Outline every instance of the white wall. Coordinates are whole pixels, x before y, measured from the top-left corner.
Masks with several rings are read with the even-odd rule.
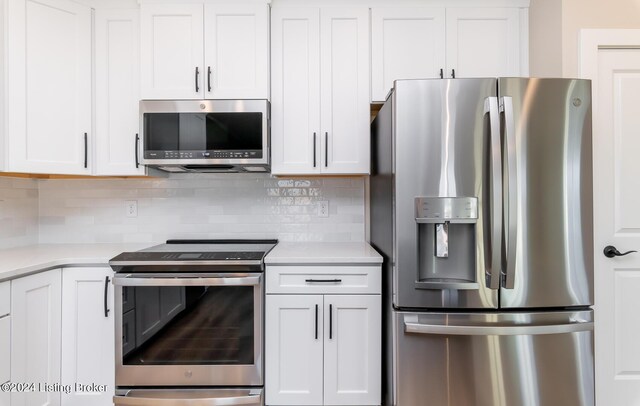
[[[273,178],[267,175],[227,174],[223,175],[178,175],[169,179],[137,179],[39,180],[40,225],[39,243],[144,242],[161,242],[169,238],[277,238],[283,241],[365,241],[364,178],[297,178],[293,179]],[[315,202],[328,199],[330,214],[329,218],[318,218]],[[138,218],[125,217],[126,200],[136,200],[138,204]]]
[[[545,76],[578,77],[579,43],[579,34],[581,29],[606,28],[640,28],[640,0],[531,0],[530,7],[530,71],[532,76]]]
[[[6,178],[0,177],[0,248],[10,248],[24,245],[37,243],[38,239],[38,185],[37,181],[31,179],[11,178]]]

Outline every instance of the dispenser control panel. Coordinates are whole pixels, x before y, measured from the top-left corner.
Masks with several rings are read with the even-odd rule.
[[[421,223],[442,223],[446,222],[455,223],[476,223],[478,216],[478,203],[476,197],[415,197],[416,215],[416,222]]]

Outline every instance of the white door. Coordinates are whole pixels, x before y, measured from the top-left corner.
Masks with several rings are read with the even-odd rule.
[[[445,70],[445,9],[433,7],[376,7],[371,10],[372,49],[371,84],[372,102],[384,102],[393,85],[394,80],[403,79],[439,78],[440,70]]]
[[[594,103],[594,176],[595,308],[596,382],[596,399],[598,405],[640,405],[640,318],[638,311],[640,304],[640,253],[609,259],[603,255],[603,248],[609,245],[614,246],[620,251],[640,250],[640,191],[638,187],[640,176],[640,162],[638,158],[640,118],[638,107],[640,103],[640,48],[634,49],[603,49],[598,51],[597,70],[593,85]]]
[[[446,8],[446,55],[447,67],[445,77],[484,77],[521,76],[527,72],[521,72],[521,52],[528,52],[527,48],[521,50],[520,27],[520,14],[517,8],[475,8],[461,7],[459,8]]]
[[[268,99],[268,90],[269,4],[206,4],[205,9],[205,98],[210,99]]]
[[[95,174],[116,176],[144,174],[144,167],[139,165],[142,147],[139,140],[139,103],[140,97],[139,80],[140,76],[139,49],[139,11],[135,9],[112,10],[108,9],[97,9],[95,13],[95,73],[96,77],[95,90],[95,112],[96,122],[95,153],[96,161]]]
[[[265,383],[266,405],[323,405],[323,297],[319,295],[267,295],[265,317]]]
[[[56,385],[60,384],[61,352],[61,270],[57,269],[17,279],[11,280],[11,312],[12,324],[11,339],[12,345],[11,358],[11,381],[17,383],[30,383]],[[60,392],[40,386],[33,392],[12,392],[11,397],[11,406],[52,406],[61,405]]]
[[[113,269],[106,267],[101,268],[64,268],[62,276],[62,355],[61,382],[66,385],[84,384],[106,385],[106,391],[73,390],[69,393],[62,392],[62,404],[66,406],[107,406],[113,404],[112,397],[114,396],[115,374],[114,362],[115,358],[115,335],[113,301],[114,297],[112,281]]]
[[[204,61],[204,6],[200,4],[142,4],[140,8],[141,40],[141,99],[204,99],[205,82]]]
[[[324,300],[325,325],[324,372],[324,405],[379,405],[381,400],[381,295],[339,295],[333,296],[325,295]]]
[[[342,7],[340,8],[322,8],[320,29],[321,35],[321,155],[320,159],[322,173],[341,174],[369,174],[370,144],[370,128],[369,35],[369,10],[365,7]]]
[[[272,158],[272,174],[312,174],[320,172],[320,16],[318,8],[272,8],[272,63],[271,136]]]
[[[92,43],[91,8],[69,0],[9,0],[7,13],[12,18],[7,18],[8,30],[7,46],[8,94],[7,104],[8,112],[9,170],[16,172],[62,174],[90,174],[88,152],[91,146],[92,106],[91,90],[92,82]]]

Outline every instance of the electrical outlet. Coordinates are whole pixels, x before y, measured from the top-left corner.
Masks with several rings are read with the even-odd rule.
[[[326,218],[329,217],[329,201],[318,201],[317,206],[317,211],[318,217],[322,218]]]
[[[126,201],[126,206],[125,204],[126,212],[126,217],[137,217],[138,213],[138,208],[137,201],[135,200],[128,200],[130,201]]]

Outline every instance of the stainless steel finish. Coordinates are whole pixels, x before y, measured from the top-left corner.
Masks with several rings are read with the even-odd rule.
[[[195,265],[199,266],[214,265],[227,265],[231,266],[238,265],[261,265],[263,261],[257,260],[209,260],[195,261],[191,260],[161,261],[133,261],[110,261],[110,266],[145,266],[143,265],[152,266],[166,266]]]
[[[489,123],[489,137],[490,147],[488,151],[490,158],[489,162],[490,166],[489,187],[489,222],[490,226],[489,237],[489,244],[485,246],[485,256],[491,260],[486,271],[487,277],[487,287],[491,289],[498,289],[500,286],[502,270],[502,253],[501,249],[502,241],[502,212],[503,208],[502,201],[502,161],[501,142],[499,112],[497,97],[490,97],[485,99],[484,115],[488,115]]]
[[[113,399],[114,405],[141,406],[153,406],[157,405],[170,406],[233,406],[237,405],[254,406],[264,406],[263,389],[250,389],[161,389],[163,390],[147,389],[117,390]]]
[[[506,162],[504,175],[508,179],[504,182],[507,185],[506,202],[504,206],[506,222],[505,223],[506,257],[506,267],[503,277],[502,287],[506,289],[513,289],[515,282],[515,270],[517,250],[516,240],[517,242],[518,220],[517,216],[518,204],[517,178],[518,174],[516,163],[516,150],[515,127],[513,115],[513,102],[511,97],[502,97],[500,100],[500,109],[504,116],[504,131],[505,135],[504,158]]]
[[[423,406],[426,398],[433,405],[523,406],[530,405],[594,406],[594,375],[593,312],[588,310],[540,313],[456,313],[414,313],[394,312],[395,358],[392,365],[396,392],[393,404],[400,406]]]
[[[248,284],[253,286],[254,318],[254,352],[255,362],[251,365],[183,365],[177,366],[159,365],[129,366],[123,365],[123,356],[122,351],[123,345],[122,308],[123,286],[121,282],[129,278],[118,278],[117,274],[114,278],[115,292],[115,352],[116,386],[132,387],[139,386],[210,386],[214,383],[218,386],[246,386],[250,385],[259,386],[263,385],[263,359],[264,349],[262,337],[264,333],[263,316],[264,287],[261,274],[258,278],[260,283],[253,285],[254,280],[255,276],[251,276],[248,281],[245,277],[233,278],[223,278],[214,284],[230,286]],[[148,283],[159,280],[152,276],[145,278],[140,274],[136,274],[134,278],[128,279],[142,282],[142,286],[149,286]],[[207,286],[205,278],[193,284]],[[176,278],[174,284],[188,283]],[[223,274],[228,277],[234,274]],[[179,276],[187,276],[190,274],[182,274]]]
[[[449,255],[449,246],[448,242],[449,226],[449,222],[444,223],[435,225],[435,255],[440,258],[447,258]]]
[[[516,217],[518,230],[504,238],[516,247],[517,255],[508,259],[505,269],[515,270],[515,276],[506,282],[513,281],[513,289],[501,288],[501,308],[556,308],[574,306],[589,306],[593,304],[593,242],[591,100],[591,82],[586,80],[503,78],[499,80],[499,91],[508,109],[512,101],[515,145],[513,155],[505,158],[515,162],[516,174],[506,173],[507,179],[515,179],[517,198],[506,198],[510,203],[515,201],[517,205],[506,208],[505,215]],[[573,102],[577,97],[582,101],[576,106]],[[504,171],[510,171],[508,164]]]
[[[249,276],[249,274],[115,274],[113,281],[114,286],[252,286],[259,285],[262,281],[262,275]]]
[[[451,278],[445,279],[431,279],[428,281],[419,281],[415,282],[415,289],[428,289],[443,290],[447,289],[460,290],[475,290],[479,289],[480,285],[475,282],[471,282],[467,280]]]
[[[191,160],[173,159],[146,159],[143,155],[142,164],[156,167],[176,165],[249,165],[268,165],[270,161],[270,138],[269,131],[270,109],[268,100],[145,100],[141,100],[140,105],[140,133],[144,134],[143,114],[148,113],[191,113],[196,112],[203,113],[226,112],[257,112],[263,114],[262,129],[262,144],[264,149],[263,158],[247,159],[195,159]]]
[[[441,223],[445,222],[458,223],[476,223],[478,216],[478,207],[477,198],[473,197],[420,197],[415,198],[416,212],[416,222],[421,223]]]
[[[393,254],[394,292],[394,306],[412,308],[447,308],[478,309],[498,307],[498,293],[485,286],[488,263],[486,243],[489,239],[492,225],[483,210],[489,199],[489,175],[485,169],[489,167],[491,157],[485,153],[490,147],[491,136],[484,114],[484,99],[496,96],[497,79],[440,79],[434,80],[397,80],[390,99],[391,111],[380,111],[383,116],[390,115],[392,125],[387,131],[391,132],[391,147],[378,152],[392,154],[392,189],[388,191],[393,195],[393,230],[372,230],[375,246],[377,235],[394,233],[393,252],[383,252],[387,257]],[[416,197],[477,198],[477,219],[471,232],[475,242],[471,256],[475,262],[474,280],[456,280],[443,281],[452,285],[425,285],[419,277],[418,227],[430,227],[416,222]],[[449,231],[451,249],[455,230],[452,222]],[[446,261],[460,258],[452,254]],[[465,225],[457,224],[458,230]],[[372,216],[372,223],[378,221]]]

